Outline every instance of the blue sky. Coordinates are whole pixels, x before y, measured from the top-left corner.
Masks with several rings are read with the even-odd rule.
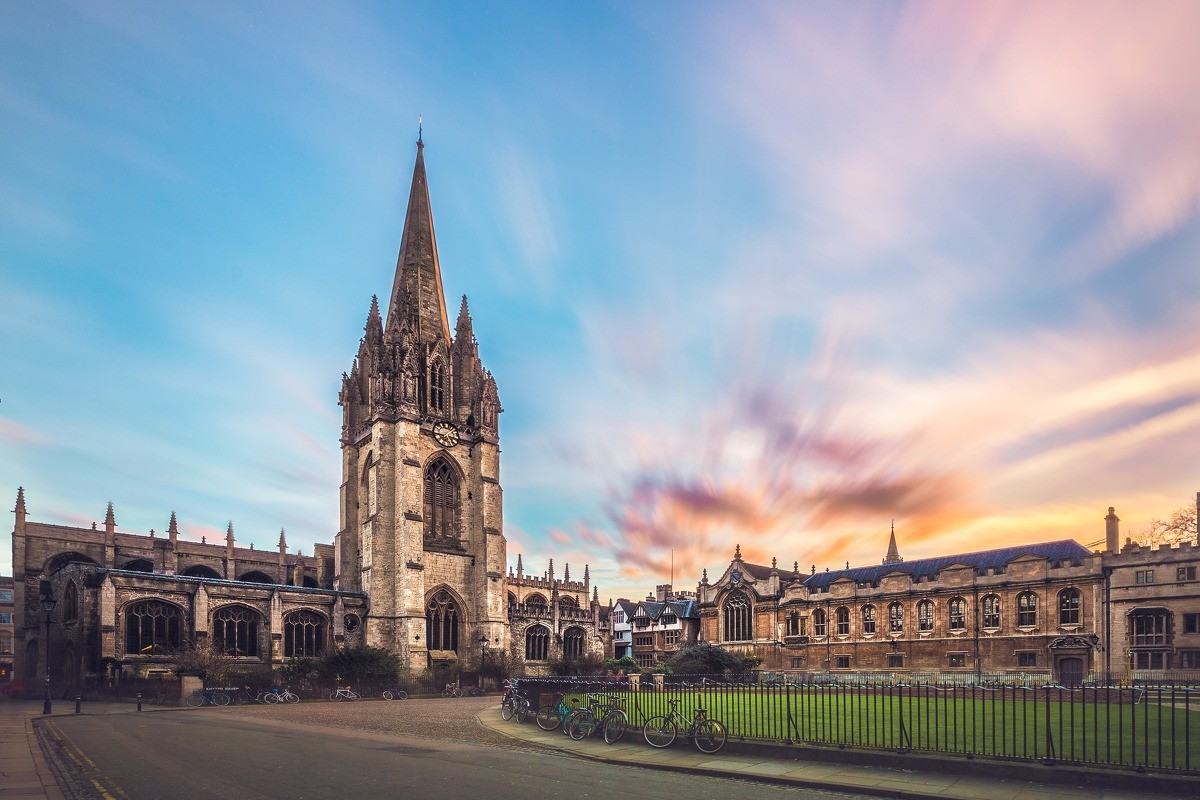
[[[33,520],[89,525],[112,499],[121,530],[162,530],[174,509],[185,537],[217,536],[232,519],[239,541],[273,548],[281,526],[303,552],[337,533],[339,377],[351,364],[372,294],[390,289],[420,114],[448,306],[468,293],[483,359],[501,386],[506,534],[529,568],[589,561],[602,593],[638,594],[666,578],[672,550],[679,585],[726,564],[737,542],[752,559],[825,566],[881,559],[892,518],[907,558],[1026,541],[1101,538],[1106,506],[1115,505],[1128,533],[1188,502],[1200,485],[1200,58],[1193,41],[1200,14],[1194,3],[705,4],[38,4],[0,5],[0,491],[25,487]]]

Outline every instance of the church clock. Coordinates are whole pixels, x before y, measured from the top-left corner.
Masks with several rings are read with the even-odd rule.
[[[440,422],[435,424],[432,430],[433,436],[438,443],[445,447],[453,447],[458,444],[459,440],[458,434],[456,428],[451,424],[447,422]]]

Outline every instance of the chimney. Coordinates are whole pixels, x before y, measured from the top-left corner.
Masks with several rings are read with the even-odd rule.
[[[1115,511],[1114,507],[1109,507],[1108,514],[1105,519],[1106,525],[1106,543],[1105,550],[1111,553],[1117,553],[1120,551],[1119,540],[1119,518],[1115,515]]]

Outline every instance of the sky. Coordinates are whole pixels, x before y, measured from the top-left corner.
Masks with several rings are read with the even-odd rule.
[[[905,559],[1067,538],[1101,541],[1108,506],[1116,506],[1124,537],[1194,501],[1200,482],[1200,4],[1194,2],[658,3],[0,3],[0,497],[25,489],[30,520],[90,527],[113,501],[119,530],[160,533],[175,510],[184,539],[220,538],[231,520],[239,543],[273,550],[283,527],[292,551],[332,540],[338,529],[340,379],[354,358],[372,295],[390,291],[421,118],[447,305],[467,293],[483,361],[499,382],[505,527],[511,564],[521,552],[527,572],[588,564],[602,597],[637,597],[671,578],[680,589],[723,572],[739,543],[747,559],[803,571],[880,562],[892,524]],[[0,572],[11,574],[11,549],[1,547]]]

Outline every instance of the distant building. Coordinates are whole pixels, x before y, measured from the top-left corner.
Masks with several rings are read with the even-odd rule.
[[[0,576],[0,682],[10,681],[14,676],[14,582],[12,577]]]
[[[668,661],[680,650],[697,642],[700,620],[696,601],[688,597],[677,599],[670,584],[661,584],[656,589],[656,594],[638,603],[620,602],[634,606],[630,616],[631,650],[632,656],[641,668],[650,668]],[[692,595],[688,592],[680,594]]]
[[[1105,551],[1093,552],[1071,540],[1030,544],[970,553],[907,561],[901,559],[893,531],[882,565],[803,573],[795,562],[790,570],[746,562],[737,547],[732,561],[718,580],[709,584],[706,570],[697,590],[702,639],[737,653],[762,659],[764,669],[817,673],[1029,674],[1073,686],[1085,680],[1151,680],[1172,677],[1163,673],[1200,670],[1200,542],[1142,548],[1129,540],[1119,549],[1118,520],[1112,508],[1106,520]],[[1198,673],[1173,677],[1200,681]]]

